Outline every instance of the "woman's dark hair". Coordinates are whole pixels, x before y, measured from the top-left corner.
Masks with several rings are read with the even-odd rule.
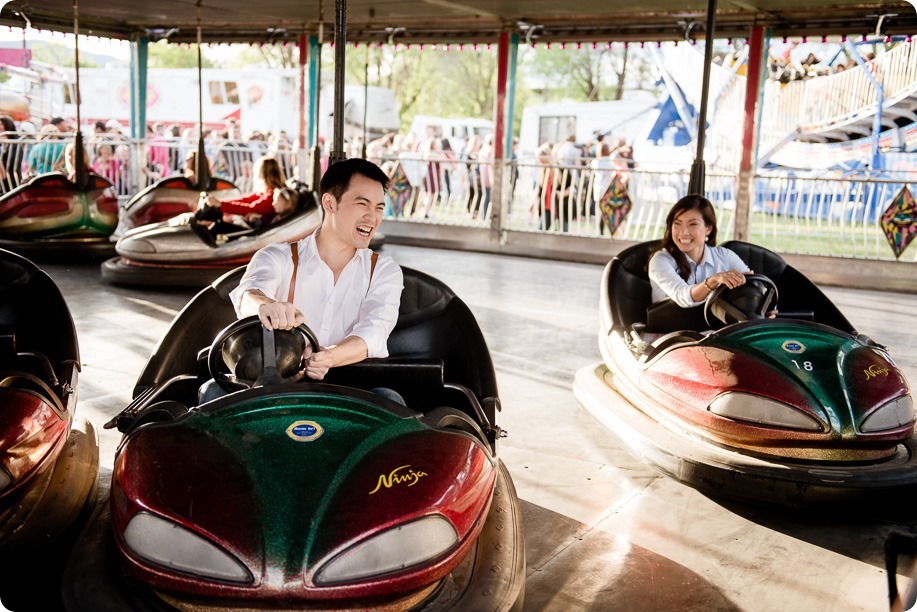
[[[7,115],[0,115],[0,125],[2,125],[2,129],[0,131],[5,132],[15,132],[16,128],[15,124],[12,118]]]
[[[693,194],[684,197],[674,204],[666,218],[665,232],[658,250],[665,250],[675,259],[679,274],[686,281],[690,274],[690,267],[687,257],[676,245],[672,235],[672,227],[676,217],[687,211],[696,210],[700,213],[706,226],[712,228],[706,242],[712,246],[716,246],[717,230],[717,224],[715,211],[710,201],[701,195]]]

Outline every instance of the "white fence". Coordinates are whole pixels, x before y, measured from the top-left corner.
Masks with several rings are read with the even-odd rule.
[[[388,189],[386,217],[401,222],[484,228],[492,227],[494,212],[500,212],[497,230],[635,241],[661,238],[666,214],[673,203],[687,194],[688,172],[615,167],[605,160],[590,160],[584,165],[565,165],[526,159],[504,165],[503,202],[494,202],[493,162],[403,154],[374,160],[393,175],[400,166],[400,183]],[[756,177],[749,222],[752,240],[779,252],[883,260],[895,259],[879,223],[882,214],[905,184],[917,192],[917,173],[862,174],[857,176],[799,177],[787,173],[761,172]],[[86,143],[94,171],[111,179],[123,201],[163,175],[179,174],[184,156],[197,147],[179,142],[139,142],[106,140]],[[60,169],[66,140],[0,140],[0,161],[4,167],[0,191],[7,192],[38,171]],[[243,193],[252,189],[252,166],[263,154],[276,156],[288,177],[298,177],[295,151],[267,149],[242,143],[224,143],[207,149],[213,174],[233,180]],[[706,194],[717,210],[720,240],[731,238],[735,227],[737,181],[734,174],[710,172],[706,178]],[[597,203],[616,175],[624,185],[632,207],[612,236],[604,223]],[[902,261],[917,262],[917,246],[903,255]]]

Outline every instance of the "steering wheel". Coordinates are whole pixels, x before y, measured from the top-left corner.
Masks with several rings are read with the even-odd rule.
[[[303,378],[302,357],[307,341],[314,352],[321,350],[316,335],[309,327],[303,324],[289,330],[269,330],[263,327],[256,314],[236,321],[222,330],[213,341],[208,356],[208,367],[210,374],[220,387],[230,392],[272,384],[295,382]]]
[[[733,289],[721,284],[711,292],[704,305],[704,319],[711,329],[719,329],[730,324],[748,320],[757,320],[764,319],[778,299],[777,287],[772,280],[761,274],[746,275],[746,282],[742,285]]]

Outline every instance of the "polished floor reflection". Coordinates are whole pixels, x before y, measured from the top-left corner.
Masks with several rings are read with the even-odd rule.
[[[596,337],[601,266],[586,265],[389,245],[383,250],[402,264],[431,274],[445,282],[470,306],[485,334],[496,364],[503,408],[499,424],[510,433],[500,447],[524,506],[528,573],[525,601],[527,610],[887,610],[882,547],[885,536],[893,529],[916,530],[917,508],[912,500],[856,518],[833,512],[815,516],[731,504],[705,496],[658,473],[617,447],[611,436],[578,405],[570,388],[577,368],[600,359]],[[101,284],[96,264],[44,264],[69,302],[79,334],[83,370],[79,383],[79,413],[92,421],[101,435],[103,470],[110,470],[119,435],[101,426],[128,403],[133,383],[167,325],[194,292],[118,289]],[[913,385],[917,383],[917,330],[912,323],[917,296],[832,288],[824,289],[859,330],[887,346]]]

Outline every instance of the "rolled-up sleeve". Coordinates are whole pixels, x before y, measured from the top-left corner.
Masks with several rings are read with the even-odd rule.
[[[653,289],[652,298],[654,302],[669,297],[677,304],[684,308],[692,307],[703,303],[703,301],[694,301],[691,296],[691,285],[679,276],[674,258],[667,251],[659,251],[649,260],[648,273]]]
[[[378,261],[366,296],[362,303],[358,321],[349,335],[361,337],[367,345],[369,358],[388,357],[387,340],[397,322],[403,284],[403,274],[399,265],[391,257],[381,256]]]
[[[289,245],[282,243],[275,243],[267,246],[256,252],[249,263],[239,285],[229,295],[238,317],[243,317],[240,311],[242,296],[249,290],[257,289],[270,298],[277,300],[286,300],[287,295],[281,295],[283,289],[288,290],[288,286],[283,288],[282,279],[286,278],[288,284],[292,268],[292,262]]]

